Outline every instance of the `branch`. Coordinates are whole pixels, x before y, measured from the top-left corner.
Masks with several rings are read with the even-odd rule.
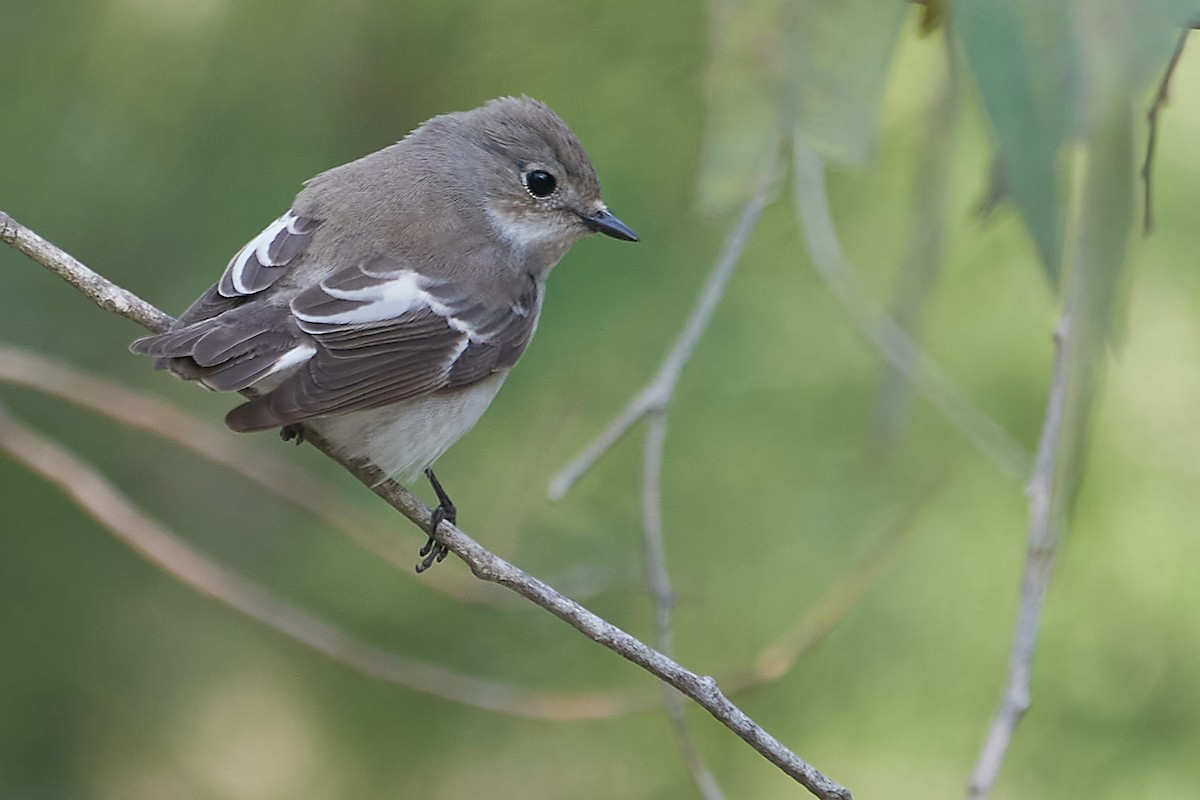
[[[970,781],[968,800],[982,800],[990,795],[1017,725],[1030,706],[1032,666],[1040,618],[1051,577],[1061,520],[1058,505],[1054,501],[1054,483],[1057,472],[1067,394],[1071,327],[1069,315],[1064,314],[1055,332],[1055,359],[1033,475],[1027,487],[1030,509],[1029,534],[1015,635],[1010,656],[1008,681],[997,712],[980,753]]]
[[[822,641],[876,583],[898,556],[916,528],[920,514],[945,482],[944,475],[931,480],[908,502],[888,528],[853,565],[822,593],[790,631],[762,650],[748,670],[723,676],[723,683],[732,691],[740,691],[775,681],[790,671],[800,658]]]
[[[671,617],[676,600],[666,565],[662,528],[661,479],[667,428],[667,409],[657,409],[650,414],[644,450],[643,475],[643,531],[647,581],[655,606],[655,645],[668,657],[673,656]],[[663,689],[665,705],[686,765],[703,798],[707,800],[723,800],[724,796],[712,773],[708,770],[690,733],[682,698],[677,691],[664,684]]]
[[[832,781],[775,739],[729,700],[711,677],[697,675],[489,551],[454,526],[444,522],[435,533],[438,540],[465,562],[475,577],[507,587],[568,623],[592,640],[608,648],[686,694],[776,766],[819,798],[849,799],[850,791]],[[87,268],[4,213],[0,211],[0,238],[69,282],[103,308],[132,320],[152,331],[160,331],[170,324],[172,318]],[[432,512],[416,496],[372,466],[348,462],[334,454],[320,437],[311,436],[308,441],[356,477],[382,499],[423,530],[428,530]]]
[[[166,330],[175,320],[171,317],[131,292],[109,281],[37,234],[19,223],[5,212],[0,211],[0,240],[22,253],[72,285],[101,308],[133,321],[155,334]]]
[[[1010,437],[998,423],[973,404],[913,339],[872,301],[849,265],[837,236],[825,188],[824,165],[820,157],[805,144],[803,135],[794,136],[793,154],[795,165],[794,185],[796,208],[813,266],[861,333],[889,363],[920,391],[954,428],[1004,473],[1022,480],[1028,475],[1030,458],[1024,449]]]
[[[555,501],[562,499],[574,484],[635,424],[650,411],[668,406],[682,370],[690,359],[704,333],[747,244],[749,238],[769,200],[771,191],[777,179],[778,159],[773,157],[757,180],[756,187],[729,236],[678,338],[664,359],[657,373],[595,439],[573,460],[554,477],[548,487],[548,497]]]
[[[1149,235],[1154,227],[1153,204],[1153,163],[1156,151],[1159,113],[1168,100],[1170,82],[1175,72],[1181,57],[1189,34],[1195,26],[1182,30],[1147,114],[1148,131],[1145,155],[1140,173],[1144,186],[1143,209],[1143,235]]]
[[[886,313],[914,340],[919,339],[926,311],[941,274],[945,251],[948,200],[956,161],[954,149],[946,144],[955,140],[955,129],[960,116],[959,63],[949,26],[944,26],[940,35],[945,64],[943,80],[933,83],[932,92],[925,110],[922,133],[916,146],[907,240],[895,269],[890,307]],[[871,414],[869,430],[876,455],[886,455],[900,440],[909,417],[913,388],[907,377],[886,361],[881,366]]]
[[[334,529],[338,529],[366,550],[409,574],[409,560],[391,538],[380,535],[358,510],[289,461],[244,447],[242,441],[228,435],[227,430],[198,419],[159,399],[120,386],[21,349],[0,344],[0,381],[41,392],[110,418],[130,427],[146,431],[183,448],[208,461],[224,468],[310,513]]]

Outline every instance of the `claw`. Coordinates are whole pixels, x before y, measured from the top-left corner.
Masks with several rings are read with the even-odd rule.
[[[429,529],[429,538],[418,554],[424,558],[416,567],[416,573],[421,573],[429,569],[432,565],[445,559],[449,551],[447,547],[436,540],[434,535],[442,520],[456,525],[457,509],[430,468],[426,469],[425,474],[437,496],[439,504],[432,510]]]
[[[297,446],[301,444],[305,441],[306,433],[303,425],[299,423],[293,423],[281,427],[279,433],[280,438],[285,442],[294,440]]]

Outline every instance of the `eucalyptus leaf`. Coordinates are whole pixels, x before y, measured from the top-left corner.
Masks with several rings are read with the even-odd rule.
[[[778,33],[785,0],[726,0],[712,4],[710,61],[705,79],[706,117],[705,135],[698,179],[699,204],[702,211],[710,213],[725,212],[743,205],[753,192],[755,178],[774,155],[782,126],[782,110],[778,88],[781,40]]]
[[[787,6],[785,83],[792,122],[802,132],[808,145],[828,161],[860,165],[871,157],[877,131],[880,105],[895,47],[909,10],[908,3],[871,0],[798,0]]]
[[[1070,8],[1067,3],[1038,0],[956,0],[953,6],[954,26],[996,138],[997,159],[1004,176],[1002,183],[1030,233],[1043,266],[1052,281],[1057,282],[1061,264],[1064,189],[1060,152],[1076,126],[1078,87],[1077,47],[1072,29]]]

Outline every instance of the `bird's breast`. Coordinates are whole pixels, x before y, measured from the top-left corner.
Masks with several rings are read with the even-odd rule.
[[[430,466],[460,438],[470,430],[490,405],[508,374],[504,370],[462,388],[441,391],[430,395],[381,407],[313,420],[309,424],[344,457],[370,462],[389,476],[413,478]]]

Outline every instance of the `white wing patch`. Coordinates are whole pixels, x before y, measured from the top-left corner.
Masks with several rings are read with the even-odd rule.
[[[331,288],[323,281],[320,288],[325,294],[333,298],[359,304],[354,308],[328,315],[306,314],[293,309],[293,313],[300,321],[327,324],[363,324],[393,319],[418,308],[432,305],[433,299],[419,284],[419,274],[406,270],[391,279],[356,289],[343,289]]]
[[[328,314],[305,313],[297,310],[293,303],[292,312],[299,322],[301,329],[305,331],[305,323],[330,325],[363,325],[396,319],[409,312],[425,308],[444,318],[450,327],[476,341],[485,340],[468,324],[454,315],[450,307],[438,300],[424,287],[429,279],[411,270],[404,270],[387,279],[358,288],[342,289],[331,287],[324,282],[320,284],[321,291],[332,298],[358,304],[353,308]]]
[[[222,296],[231,297],[248,295],[257,291],[246,283],[245,272],[253,256],[261,266],[279,267],[287,263],[273,261],[270,255],[270,247],[280,235],[285,232],[296,235],[303,233],[299,218],[290,210],[281,217],[273,222],[239,251],[230,262],[218,287],[218,291]]]
[[[312,358],[316,351],[315,346],[305,343],[295,347],[281,355],[271,367],[267,375],[271,375],[291,368]]]
[[[280,355],[269,368],[250,384],[261,390],[272,388],[276,385],[280,379],[271,379],[272,376],[282,372],[286,372],[312,358],[316,352],[316,348],[311,344],[305,343],[296,346]],[[210,390],[229,390],[228,386],[218,387],[213,385],[207,378],[201,377],[199,381],[201,385]]]
[[[462,355],[470,344],[471,340],[468,335],[464,335],[459,341],[454,351],[446,361],[445,370],[447,374]]]

